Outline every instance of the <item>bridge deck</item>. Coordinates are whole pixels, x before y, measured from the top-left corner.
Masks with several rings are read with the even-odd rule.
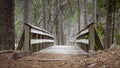
[[[78,55],[81,54],[79,55],[83,54],[87,54],[87,53],[77,46],[73,46],[61,45],[56,45],[54,46],[48,47],[37,52],[35,53],[42,53],[55,54],[67,54],[74,55]]]

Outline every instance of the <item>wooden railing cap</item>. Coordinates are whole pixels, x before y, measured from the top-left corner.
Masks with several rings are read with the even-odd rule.
[[[24,24],[29,26],[29,27],[34,29],[40,31],[47,33],[53,36],[53,35],[46,30],[33,25],[29,23],[26,23]]]
[[[88,28],[95,23],[93,22],[92,21],[89,25],[84,28],[85,29],[79,30],[81,31],[77,33],[77,35]]]

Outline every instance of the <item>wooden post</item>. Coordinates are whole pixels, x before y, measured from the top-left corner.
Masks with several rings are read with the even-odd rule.
[[[49,43],[47,41],[45,44],[45,47],[48,47],[49,45]],[[45,39],[48,39],[48,36],[46,36]]]
[[[33,44],[31,45],[30,46],[30,52],[33,52],[31,53],[36,52],[36,45],[38,44]],[[36,39],[36,34],[31,34],[31,39]]]
[[[46,48],[45,47],[45,43],[42,43],[42,49]],[[42,39],[45,39],[45,35],[44,36],[43,34]]]
[[[89,41],[90,49],[94,51],[95,49],[95,32],[94,27],[94,23],[90,25],[89,28]]]
[[[38,50],[41,50],[42,48],[42,43],[39,43],[38,46]],[[38,37],[40,39],[42,39],[42,35],[40,33]]]
[[[39,43],[39,40],[38,40],[35,42],[34,43],[35,40],[34,39],[43,39],[41,40],[46,39],[53,39],[55,38],[51,37],[48,35],[47,34],[50,34],[44,30],[38,28],[28,23],[25,23],[24,34],[23,32],[22,38],[17,49],[21,50],[19,49],[28,50],[32,53],[40,50],[41,49],[45,48],[54,43],[48,41],[44,42],[40,41]],[[45,33],[46,33],[46,34],[42,34],[42,32]],[[31,41],[32,39],[32,43]],[[23,41],[23,45],[22,43]],[[37,34],[37,32],[38,32],[38,33]],[[49,43],[50,43],[50,44],[49,45]]]
[[[24,37],[24,48],[22,49],[26,50],[29,50],[30,48],[30,27],[29,26],[25,24],[25,30],[24,34],[25,32]]]
[[[38,48],[39,44],[40,43],[36,44],[36,51],[39,51],[39,46]],[[40,39],[39,38],[38,36],[40,35],[36,34],[36,39]]]

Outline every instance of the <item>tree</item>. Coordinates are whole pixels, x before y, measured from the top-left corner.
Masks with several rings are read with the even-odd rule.
[[[15,40],[14,25],[14,0],[0,0],[0,50],[11,50],[12,49],[13,50],[15,48],[14,43],[15,45]]]
[[[62,8],[62,2],[59,0],[53,0],[53,4],[52,11],[53,14],[52,15],[54,26],[55,39],[56,45],[64,45],[64,37],[63,24],[63,17],[62,12],[63,14],[62,10],[61,6]]]
[[[78,31],[80,31],[80,0],[77,0],[78,10]]]
[[[30,19],[31,15],[30,16],[31,10],[30,11],[31,7],[31,0],[22,0],[24,1],[23,4],[23,28],[24,28],[25,23],[30,23]]]
[[[113,0],[113,17],[112,30],[112,45],[114,42],[114,36],[115,24],[115,18],[116,6],[116,0]]]
[[[42,13],[43,17],[42,15],[43,19],[43,25],[44,29],[47,29],[47,24],[46,15],[46,11],[45,0],[41,0],[42,8]]]
[[[83,0],[83,4],[84,14],[84,23],[86,27],[88,24],[88,17],[87,4],[87,0]]]
[[[64,40],[65,42],[64,37],[64,32],[63,27],[64,29],[63,22],[63,12],[61,8],[62,7],[62,3],[61,0],[59,0],[59,8],[61,9],[59,15],[59,21],[60,25],[59,23],[60,27],[59,25],[60,29],[59,27],[60,31],[60,45],[64,45]]]
[[[95,24],[96,20],[96,0],[92,0],[92,22],[94,22]]]
[[[110,0],[107,0],[107,17],[106,22],[105,35],[105,44],[104,45],[105,49],[110,47],[111,43],[112,29],[112,2],[114,1]]]

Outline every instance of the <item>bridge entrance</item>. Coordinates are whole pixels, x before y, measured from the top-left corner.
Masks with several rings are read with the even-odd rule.
[[[79,32],[76,36],[76,45],[68,46],[70,45],[61,45],[63,46],[59,45],[59,46],[54,44],[55,40],[54,39],[54,35],[43,29],[41,29],[33,25],[26,23],[25,25],[25,29],[23,33],[22,37],[17,48],[19,50],[23,49],[24,50],[28,50],[32,53],[37,52],[54,53],[59,53],[57,54],[61,53],[66,54],[64,53],[69,54],[87,54],[85,53],[90,51],[88,50],[92,50],[94,51],[98,49],[103,49],[103,47],[101,43],[100,39],[95,28],[94,23],[89,24],[88,26]]]

